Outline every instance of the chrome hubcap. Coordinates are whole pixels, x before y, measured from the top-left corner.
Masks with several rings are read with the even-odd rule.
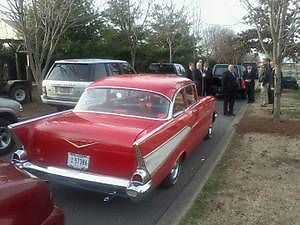
[[[0,150],[2,150],[8,147],[11,141],[11,136],[8,129],[5,127],[0,127]]]
[[[180,165],[178,159],[173,167],[172,166],[171,173],[171,178],[172,180],[176,180],[179,174]]]
[[[26,97],[26,92],[22,89],[17,89],[15,93],[15,99],[18,101],[24,101]]]
[[[209,136],[212,136],[212,127],[209,127],[208,132]]]

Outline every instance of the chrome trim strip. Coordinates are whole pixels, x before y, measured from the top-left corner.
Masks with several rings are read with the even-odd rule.
[[[192,129],[190,126],[186,126],[170,138],[144,157],[145,164],[150,174],[154,174],[168,158],[177,148],[184,138],[190,133]]]
[[[16,127],[22,125],[33,122],[44,119],[54,116],[62,114],[68,112],[72,111],[72,109],[70,110],[68,110],[54,113],[38,117],[34,118],[19,122],[15,123],[9,125],[8,128],[11,129]]]
[[[100,112],[85,110],[73,110],[74,113],[93,113],[100,114],[111,115],[115,115],[124,117],[135,118],[145,119],[149,120],[166,121],[170,119],[168,118],[163,119],[157,118],[145,117],[141,116],[129,115],[116,113],[104,112]]]
[[[48,166],[50,167],[41,167],[36,165],[29,162],[25,162],[20,165],[16,164],[18,167],[22,168],[41,172],[47,174],[64,177],[85,181],[102,184],[106,185],[119,186],[117,187],[127,188],[129,184],[129,180],[103,175],[96,174],[87,172],[74,170],[70,169],[64,169]]]
[[[164,94],[160,92],[155,91],[148,89],[133,88],[129,87],[117,86],[94,86],[92,87],[88,87],[85,89],[90,89],[105,88],[120,89],[127,89],[131,90],[144,91],[153,93],[163,96],[171,103],[172,101],[169,97]]]
[[[41,99],[44,104],[55,105],[71,106],[72,107],[76,106],[77,102],[79,98],[78,97],[77,101],[69,101],[59,100],[47,98],[42,95],[41,94]]]

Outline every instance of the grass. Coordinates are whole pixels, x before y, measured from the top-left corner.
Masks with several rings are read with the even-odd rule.
[[[294,90],[293,94],[293,98],[296,99],[300,100],[300,88],[297,89],[299,90]]]
[[[227,168],[231,166],[231,162],[236,156],[236,150],[240,148],[241,144],[239,140],[242,137],[238,135],[231,140],[226,152],[220,162],[214,170],[212,174],[203,188],[200,194],[195,201],[190,209],[181,222],[180,225],[194,225],[198,224],[202,217],[203,217],[210,211],[215,209],[210,204],[215,201],[219,191],[220,191],[226,182]]]

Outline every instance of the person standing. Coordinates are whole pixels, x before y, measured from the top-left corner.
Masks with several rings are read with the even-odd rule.
[[[243,73],[243,78],[245,81],[246,87],[246,91],[248,102],[249,103],[253,103],[255,100],[254,92],[255,86],[255,72],[252,67],[251,65],[248,65],[246,69]]]
[[[187,78],[192,79],[190,80],[195,81],[195,67],[194,63],[189,63],[189,67],[187,73]]]
[[[203,67],[203,71],[205,75],[204,78],[205,83],[204,87],[205,87],[204,89],[205,95],[213,95],[213,91],[212,87],[213,81],[211,68],[210,70],[209,65],[207,62],[205,62]]]
[[[236,75],[234,71],[234,65],[230,64],[228,67],[228,70],[224,72],[223,77],[223,82],[224,102],[224,115],[229,116],[234,116],[234,106],[237,89],[237,79]]]
[[[263,65],[259,73],[259,82],[261,82],[261,106],[266,106],[268,102],[269,103],[271,99],[269,99],[270,96],[268,95],[271,82],[272,82],[272,69],[270,65],[270,59],[264,59]]]
[[[197,91],[199,96],[203,96],[203,81],[202,83],[203,79],[202,77],[203,75],[203,71],[202,64],[201,62],[197,62],[196,64],[195,77],[195,82],[197,87]]]

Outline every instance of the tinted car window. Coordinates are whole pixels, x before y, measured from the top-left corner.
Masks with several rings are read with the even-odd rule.
[[[176,70],[174,66],[173,65],[165,64],[150,64],[149,68],[149,72],[156,73],[160,73],[173,74],[175,73],[176,75]]]
[[[185,88],[184,89],[184,94],[186,101],[188,105],[189,106],[196,102],[197,97],[195,89],[193,85],[190,85]]]
[[[112,63],[108,64],[112,75],[117,75],[121,74],[121,70],[119,64],[117,63]]]
[[[95,65],[95,80],[102,78],[107,76],[107,72],[104,64],[103,63],[99,63]]]
[[[135,72],[131,66],[127,63],[122,63],[121,66],[123,70],[123,73],[126,74],[134,74]]]
[[[177,95],[175,99],[173,111],[173,114],[176,114],[177,113],[185,110],[185,105],[183,95],[183,91],[180,91]]]
[[[55,64],[51,71],[49,75],[46,79],[49,80],[68,81],[79,81],[88,82],[93,80],[93,79],[91,71],[91,65],[87,64],[73,64],[69,63],[67,64]]]
[[[225,67],[216,67],[215,70],[215,75],[220,76],[222,76],[225,71],[227,71],[227,66],[223,66]]]

